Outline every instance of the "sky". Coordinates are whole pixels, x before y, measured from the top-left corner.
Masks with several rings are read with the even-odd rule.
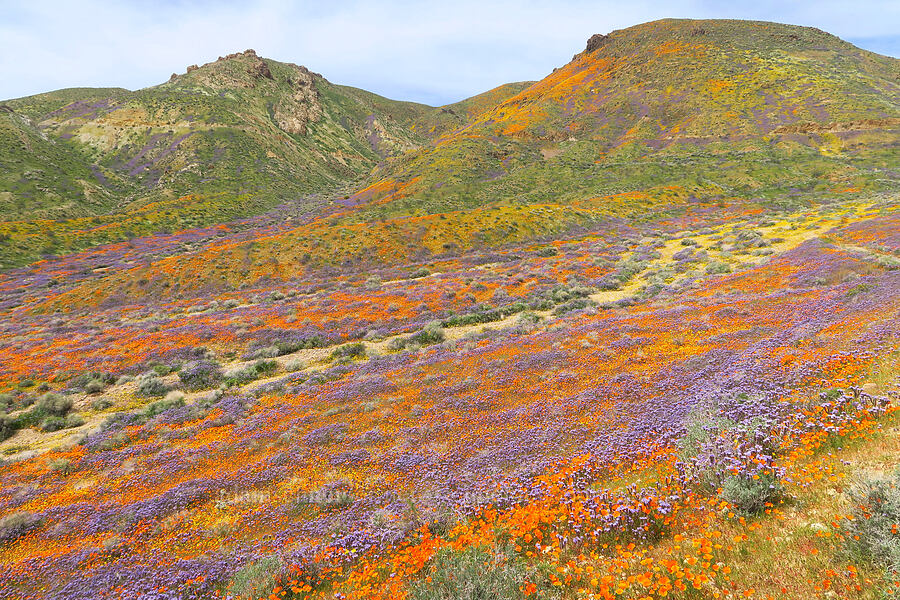
[[[671,0],[557,0],[542,2],[526,0],[444,0],[415,2],[408,0],[245,0],[241,1],[183,0],[0,0],[0,100],[68,87],[121,87],[137,89],[163,82],[174,72],[183,73],[188,65],[209,62],[221,55],[252,48],[262,57],[301,64],[337,83],[356,86],[393,98],[439,105],[454,102],[507,82],[540,79],[582,50],[589,36],[664,17],[757,19],[818,27],[866,49],[900,58],[900,0],[757,0],[753,1]]]

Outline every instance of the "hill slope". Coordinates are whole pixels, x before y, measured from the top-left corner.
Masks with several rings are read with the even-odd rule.
[[[764,22],[662,20],[591,38],[586,50],[542,80],[475,117],[471,123],[388,165],[381,173],[384,178],[407,184],[402,195],[417,197],[420,210],[435,211],[472,206],[499,200],[522,201],[572,200],[664,184],[705,185],[713,182],[723,189],[749,195],[782,196],[790,189],[808,191],[825,179],[847,188],[870,182],[896,151],[900,129],[900,61],[861,50],[819,30]],[[406,212],[409,207],[401,204],[394,213]]]
[[[112,189],[99,179],[84,156],[40,130],[31,120],[7,107],[0,110],[0,213],[6,220],[25,215],[36,217],[51,217],[56,216],[73,217],[91,214],[114,206],[116,199]]]
[[[190,194],[251,193],[262,207],[314,191],[330,189],[368,173],[378,160],[414,147],[420,141],[406,124],[430,109],[419,104],[391,101],[367,92],[333,84],[303,67],[260,58],[251,51],[231,55],[173,77],[168,83],[134,92],[123,90],[65,90],[6,102],[7,106],[32,120],[39,131],[64,157],[53,160],[60,166],[73,162],[71,177],[87,178],[90,184],[116,196],[119,204],[98,206],[94,213]],[[54,211],[60,215],[77,216],[78,212],[67,214],[54,195],[29,194],[30,204],[17,211],[3,213],[5,219],[26,217],[39,211]],[[40,159],[39,152],[25,147],[17,157],[23,162]],[[85,177],[83,163],[91,164],[96,175]],[[12,184],[0,191],[23,195]]]
[[[496,204],[572,206],[588,202],[602,219],[619,210],[623,194],[631,194],[626,211],[633,219],[673,205],[670,198],[737,198],[778,204],[816,202],[847,190],[880,191],[895,189],[900,121],[900,61],[870,53],[815,29],[759,22],[664,20],[592,37],[586,50],[539,82],[512,83],[441,109],[388,100],[365,91],[334,85],[303,67],[260,58],[251,51],[230,55],[142,91],[69,89],[6,103],[30,122],[31,139],[42,141],[34,149],[15,147],[23,133],[5,134],[17,151],[2,190],[7,219],[79,217],[54,227],[59,235],[50,240],[39,222],[0,225],[0,260],[5,267],[27,263],[43,253],[58,254],[150,233],[206,226],[255,215],[287,201],[304,214],[337,217],[326,225],[360,227],[372,223],[453,212],[438,223],[444,230],[422,248],[417,235],[403,234],[404,256],[535,237],[561,228],[540,223],[478,240],[453,235],[452,230],[484,230]],[[559,223],[584,224],[595,217],[577,210]],[[35,188],[34,168],[57,173]],[[366,188],[353,184],[368,176]],[[324,253],[341,256],[342,247]],[[46,170],[41,160],[58,166]]]

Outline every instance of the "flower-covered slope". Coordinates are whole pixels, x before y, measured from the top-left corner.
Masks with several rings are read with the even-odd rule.
[[[640,189],[661,183],[713,182],[727,189],[762,197],[807,191],[819,181],[866,181],[873,186],[880,177],[874,168],[894,151],[900,126],[900,83],[896,59],[867,52],[819,30],[764,22],[675,20],[667,19],[593,37],[586,50],[542,80],[475,117],[470,124],[445,134],[433,143],[392,162],[380,172],[404,185],[383,197],[415,197],[437,208],[502,200],[518,202],[550,198],[570,199]],[[402,204],[391,212],[408,211]]]
[[[716,494],[729,475],[707,488],[705,475],[725,466],[739,477],[778,477],[788,494],[803,495],[812,450],[824,443],[821,435],[868,436],[891,405],[881,398],[897,381],[872,384],[874,368],[898,350],[897,203],[887,199],[783,216],[716,212],[656,223],[655,230],[596,231],[570,240],[486,257],[471,255],[431,266],[436,272],[405,280],[389,270],[352,281],[339,273],[305,289],[280,284],[207,299],[203,305],[149,302],[58,317],[9,307],[1,359],[12,417],[20,419],[46,404],[36,387],[43,385],[76,400],[63,430],[40,434],[26,424],[2,445],[15,461],[2,467],[4,525],[2,595],[6,597],[151,597],[259,596],[279,589],[291,597],[402,598],[419,588],[442,555],[485,548],[522,570],[518,582],[522,596],[632,597],[697,588],[706,597],[732,590],[729,571],[739,569],[742,543],[755,529],[727,516],[735,503]],[[712,445],[684,463],[683,439],[697,413],[754,426],[766,445]],[[869,396],[836,400],[829,390],[865,385]],[[159,401],[152,397],[173,387],[184,390]],[[726,529],[736,541],[716,541]]]

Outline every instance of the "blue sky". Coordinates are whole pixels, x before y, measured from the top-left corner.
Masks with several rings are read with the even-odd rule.
[[[521,0],[366,1],[332,0],[299,1],[277,0],[248,0],[240,2],[169,0],[118,1],[112,0],[0,0],[0,98],[11,98],[65,87],[114,86],[136,89],[165,81],[172,72],[183,72],[188,64],[209,62],[221,55],[253,47],[262,56],[305,65],[334,82],[357,86],[391,97],[439,105],[462,99],[506,82],[541,78],[582,49],[588,36],[663,17],[759,19],[819,27],[869,50],[900,57],[900,0],[813,1],[789,0],[730,1],[692,0],[647,1],[563,0],[540,2]]]

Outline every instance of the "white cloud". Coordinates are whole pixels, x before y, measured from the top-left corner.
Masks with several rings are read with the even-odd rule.
[[[621,2],[572,0],[554,2],[469,0],[436,2],[314,1],[261,0],[229,3],[170,0],[161,2],[46,1],[30,0],[0,3],[0,98],[15,97],[63,87],[82,86],[119,86],[134,89],[162,82],[173,72],[182,72],[188,64],[210,61],[220,55],[253,47],[263,56],[304,64],[335,82],[361,87],[392,97],[439,104],[456,100],[508,81],[540,78],[580,50],[589,35],[668,16],[753,18],[816,26],[863,44],[867,38],[885,39],[900,33],[900,3],[877,0],[848,3],[843,1],[791,2],[764,0],[722,3],[701,0],[637,1],[623,7]]]

